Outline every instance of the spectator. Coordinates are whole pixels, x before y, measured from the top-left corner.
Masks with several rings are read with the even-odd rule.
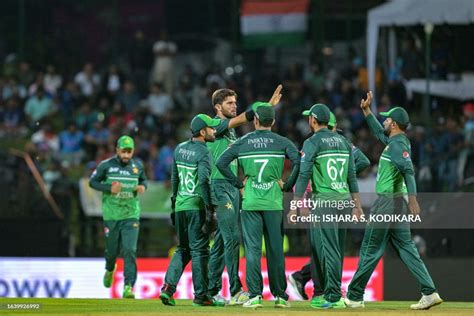
[[[2,91],[2,96],[3,100],[6,100],[13,96],[16,96],[22,99],[26,98],[28,96],[26,87],[25,86],[17,82],[17,80],[13,77],[11,77],[3,87]]]
[[[173,152],[176,144],[173,139],[169,139],[169,140],[165,145],[161,147],[156,157],[152,162],[154,179],[156,181],[165,181],[170,179],[171,173],[171,168],[173,161]]]
[[[435,140],[440,143],[441,152],[438,152],[439,156],[443,158],[439,166],[438,173],[438,177],[445,189],[450,192],[454,191],[458,183],[458,161],[459,155],[464,145],[464,139],[463,135],[460,131],[457,121],[453,118],[449,117],[446,122],[446,127],[440,139]]]
[[[107,72],[103,77],[102,88],[106,92],[109,97],[113,98],[118,92],[121,88],[123,80],[124,80],[123,75],[119,70],[119,69],[116,64],[111,64]]]
[[[19,68],[17,76],[18,80],[19,83],[25,87],[29,87],[30,83],[31,85],[35,79],[35,76],[33,72],[30,67],[30,63],[24,61],[19,64]]]
[[[60,148],[60,152],[61,160],[66,161],[71,164],[75,166],[79,165],[84,156],[84,152],[82,149],[82,144],[84,140],[84,134],[82,131],[78,130],[76,124],[72,122],[68,124],[68,128],[59,134]]]
[[[87,131],[91,129],[93,125],[98,119],[98,114],[96,111],[92,111],[91,107],[89,103],[90,102],[84,102],[79,109],[78,113],[76,116],[75,121],[76,125],[79,129],[83,131]]]
[[[17,137],[25,137],[28,131],[24,123],[24,116],[23,112],[20,107],[20,100],[16,97],[12,97],[7,100],[5,110],[1,113],[0,118],[0,124],[1,128],[6,135],[6,136]]]
[[[151,87],[149,96],[146,101],[147,106],[150,112],[154,115],[158,117],[162,116],[172,108],[173,108],[173,101],[170,95],[163,91],[163,86],[158,83],[154,83]]]
[[[59,139],[57,135],[54,131],[50,123],[46,121],[41,128],[31,136],[31,142],[35,145],[38,152],[43,153],[48,160],[59,152]]]
[[[51,98],[45,96],[44,88],[41,85],[37,90],[34,96],[30,97],[26,103],[25,109],[25,113],[27,116],[31,127],[32,125],[51,114],[54,110],[53,105]]]
[[[113,109],[108,121],[108,126],[109,130],[127,131],[131,130],[135,127],[135,123],[133,120],[133,115],[129,112],[126,111],[124,107],[119,101],[114,103]]]
[[[62,114],[64,118],[72,118],[75,111],[79,96],[79,92],[76,85],[73,81],[69,81],[66,85],[65,89],[59,93],[60,105],[60,109]]]
[[[459,159],[458,176],[458,181],[459,185],[464,185],[465,171],[468,161],[473,161],[472,156],[474,152],[474,103],[468,103],[463,106],[464,120],[464,130],[465,148],[461,152]]]
[[[52,95],[55,96],[59,88],[61,87],[62,83],[62,77],[60,74],[56,73],[56,67],[52,65],[48,65],[46,68],[46,73],[44,77],[44,86],[46,91]]]
[[[94,72],[94,68],[92,63],[86,63],[84,66],[82,71],[75,75],[74,81],[79,87],[81,92],[84,96],[89,97],[96,93],[98,88],[100,84],[100,76]]]
[[[128,80],[124,83],[123,87],[117,96],[117,100],[125,106],[125,110],[128,112],[134,112],[140,101],[140,97],[138,93],[136,91],[135,86],[132,81]]]
[[[28,88],[28,95],[30,96],[34,95],[36,91],[40,85],[44,89],[45,93],[48,97],[52,97],[52,95],[46,90],[44,88],[44,73],[42,72],[38,72],[36,75],[35,80]]]
[[[172,94],[174,89],[175,79],[174,57],[177,52],[177,47],[175,43],[168,40],[167,31],[162,31],[160,36],[160,40],[155,43],[153,47],[153,51],[155,55],[155,60],[154,64],[151,78],[152,82],[157,82],[162,84],[165,90],[168,94]]]
[[[95,157],[99,147],[106,147],[108,143],[110,134],[109,130],[103,126],[103,122],[97,121],[93,124],[93,128],[86,134],[85,138],[85,142],[87,145],[87,150],[91,157]]]

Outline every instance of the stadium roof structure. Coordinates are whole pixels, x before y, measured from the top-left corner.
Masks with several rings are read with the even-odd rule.
[[[369,87],[373,92],[375,89],[375,74],[376,58],[379,30],[380,27],[389,26],[406,26],[424,24],[430,23],[434,25],[445,24],[456,24],[460,25],[474,23],[474,0],[394,0],[381,5],[369,11],[368,15],[367,32],[367,62],[369,81]],[[392,50],[392,55],[394,55],[395,45],[395,36],[393,31],[389,36],[389,50]]]

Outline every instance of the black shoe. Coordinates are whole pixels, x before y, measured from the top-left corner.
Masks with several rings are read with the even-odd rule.
[[[301,300],[308,300],[308,297],[306,293],[305,292],[305,284],[302,283],[299,279],[294,277],[292,273],[290,276],[289,274],[288,280],[290,284],[298,295],[299,295]]]
[[[192,305],[195,306],[214,306],[214,303],[212,299],[207,297],[203,298],[194,298],[193,301]]]

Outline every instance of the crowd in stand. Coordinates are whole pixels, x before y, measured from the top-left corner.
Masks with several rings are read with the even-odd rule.
[[[284,135],[301,147],[309,131],[306,120],[301,115],[302,110],[317,102],[326,103],[336,115],[339,127],[371,160],[374,166],[382,148],[368,132],[358,104],[367,91],[366,72],[361,58],[355,56],[344,68],[323,70],[317,62],[306,65],[294,63],[280,76],[273,65],[265,65],[258,74],[246,69],[230,75],[212,63],[204,73],[197,72],[191,60],[181,67],[176,67],[174,59],[179,50],[174,43],[163,39],[149,47],[145,44],[142,32],[137,32],[134,43],[130,47],[126,68],[115,64],[103,65],[85,64],[74,74],[61,73],[52,65],[31,66],[28,62],[5,62],[0,80],[0,138],[28,139],[26,147],[37,156],[44,171],[77,166],[91,166],[114,153],[116,139],[123,134],[132,135],[136,141],[136,155],[145,162],[149,179],[160,181],[169,180],[174,146],[189,136],[188,128],[190,117],[199,111],[213,115],[210,96],[214,90],[223,87],[234,89],[238,94],[239,111],[242,111],[255,100],[267,100],[278,83],[284,84],[283,99],[277,109],[277,122],[274,130]],[[467,104],[457,111],[450,111],[451,115],[435,112],[433,127],[414,124],[408,133],[412,141],[412,157],[417,170],[419,186],[428,191],[451,191],[459,189],[464,179],[464,170],[474,143],[474,104]],[[391,70],[385,79],[378,73],[379,89],[378,105],[382,111],[394,105],[406,106],[410,113],[419,112],[419,106],[407,100],[402,80],[417,71],[408,50],[400,59],[399,68]],[[252,126],[245,126],[238,132],[246,133]],[[364,174],[375,173],[375,166]]]

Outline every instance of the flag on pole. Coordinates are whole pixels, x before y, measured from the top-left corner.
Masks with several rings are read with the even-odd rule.
[[[304,43],[308,16],[309,0],[243,0],[241,10],[241,30],[244,48],[253,48],[273,46],[281,47],[299,45]]]

